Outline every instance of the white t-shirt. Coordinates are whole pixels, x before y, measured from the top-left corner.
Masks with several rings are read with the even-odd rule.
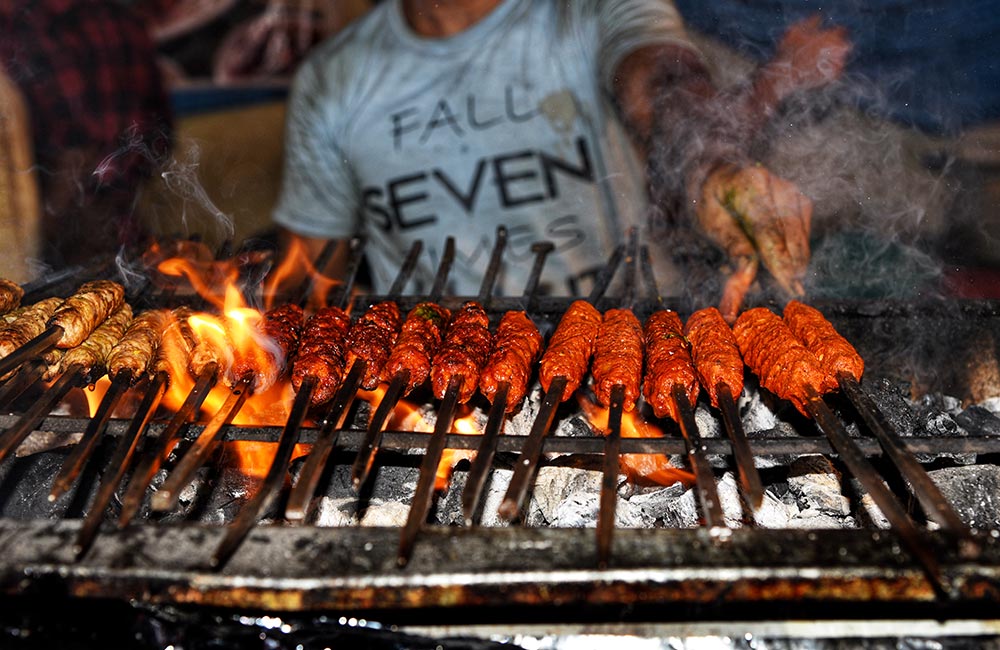
[[[405,19],[400,0],[386,0],[365,17],[317,49],[296,75],[289,106],[283,188],[275,214],[276,222],[303,236],[340,239],[363,233],[376,291],[387,290],[413,240],[424,240],[417,288],[427,289],[448,235],[456,237],[457,251],[448,289],[456,295],[477,295],[500,224],[508,228],[508,245],[495,294],[518,295],[523,291],[532,262],[531,244],[546,239],[555,245],[542,277],[543,290],[560,295],[588,292],[591,275],[601,268],[630,225],[640,225],[647,201],[643,163],[638,160],[610,103],[613,72],[624,57],[640,46],[672,42],[691,47],[676,9],[664,0],[507,0],[469,29],[445,39],[427,39],[412,32]]]

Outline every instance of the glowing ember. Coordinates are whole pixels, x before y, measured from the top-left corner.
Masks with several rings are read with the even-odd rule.
[[[639,485],[662,485],[667,486],[679,482],[689,486],[694,484],[695,480],[692,473],[673,467],[666,455],[661,454],[621,454],[621,466],[630,480]],[[665,436],[663,431],[642,419],[638,414],[638,410],[623,413],[621,432],[622,438],[657,438]],[[606,432],[609,415],[609,410],[581,396],[578,400],[592,427],[603,434]]]

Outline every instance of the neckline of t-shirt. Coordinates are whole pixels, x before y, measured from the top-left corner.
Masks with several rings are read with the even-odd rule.
[[[447,54],[479,42],[482,36],[493,29],[512,11],[518,0],[505,0],[475,24],[466,29],[451,36],[440,38],[423,36],[415,32],[406,20],[402,4],[403,0],[393,0],[390,15],[390,26],[399,38],[409,46],[432,53]]]

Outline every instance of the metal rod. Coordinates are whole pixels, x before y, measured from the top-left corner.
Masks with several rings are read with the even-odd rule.
[[[807,396],[806,409],[829,440],[840,458],[851,473],[868,493],[903,543],[921,566],[934,587],[947,595],[951,586],[946,584],[936,556],[920,537],[919,532],[905,511],[882,480],[879,474],[867,460],[834,414],[811,386],[807,386]]]
[[[182,429],[201,406],[215,382],[217,366],[216,362],[210,362],[198,378],[179,409],[174,414],[149,451],[143,457],[133,474],[126,489],[118,522],[119,529],[126,526],[139,510],[152,479],[179,439]]]
[[[324,245],[317,257],[313,262],[313,273],[308,274],[302,281],[295,294],[295,303],[302,306],[306,303],[314,288],[316,283],[317,276],[322,276],[324,271],[332,258],[339,244],[339,240],[328,240]]]
[[[422,240],[416,240],[413,243],[392,285],[390,286],[388,294],[390,296],[389,300],[396,300],[398,296],[402,294],[404,288],[415,268],[423,245]]]
[[[492,465],[496,450],[498,439],[506,420],[506,404],[510,386],[508,381],[499,381],[489,412],[487,422],[474,459],[469,470],[462,496],[463,513],[466,525],[472,525],[487,478]]]
[[[145,430],[165,392],[168,376],[163,372],[158,372],[152,379],[147,388],[127,431],[119,440],[94,500],[77,536],[74,551],[78,560],[85,554],[92,544],[103,520],[105,511],[126,472],[143,431]]]
[[[17,368],[25,362],[39,355],[56,344],[63,335],[64,331],[62,327],[56,326],[51,326],[43,332],[0,360],[0,377]]]
[[[208,423],[186,452],[160,489],[153,494],[150,504],[153,510],[162,512],[175,508],[181,492],[190,482],[194,474],[205,462],[221,429],[232,421],[252,392],[253,376],[248,374],[236,384],[219,410]]]
[[[543,241],[532,244],[531,251],[535,256],[533,264],[527,280],[523,295],[528,299],[527,310],[532,314],[537,308],[537,290],[547,256],[554,250],[554,244],[549,241]]]
[[[402,395],[409,380],[409,371],[404,369],[396,374],[391,380],[387,390],[372,417],[352,468],[352,480],[355,490],[360,490],[368,476],[378,449],[385,424]]]
[[[725,523],[714,475],[708,461],[691,407],[683,386],[679,384],[673,384],[672,395],[678,415],[678,423],[686,443],[688,459],[695,475],[697,490],[706,524],[709,528],[724,527]]]
[[[969,544],[978,545],[970,529],[961,519],[919,462],[903,445],[898,435],[882,414],[878,407],[853,377],[839,372],[838,379],[842,390],[854,406],[878,441],[888,457],[896,466],[907,481],[928,516],[944,529]]]
[[[636,296],[636,269],[638,258],[638,241],[637,232],[635,227],[630,227],[627,233],[624,286],[622,301],[622,307],[631,306]]]
[[[450,270],[454,261],[455,253],[455,238],[450,236],[446,239],[444,251],[428,298],[429,301],[434,302],[438,301],[444,292]]]
[[[22,416],[19,420],[0,437],[0,462],[16,449],[54,407],[60,402],[70,389],[78,385],[82,382],[85,372],[82,366],[74,364],[64,372]]]
[[[659,292],[658,285],[652,265],[648,246],[644,245],[639,248],[640,262],[640,268],[646,288],[647,293],[651,296],[655,298],[658,306],[662,306],[663,299]]]
[[[614,250],[605,267],[603,268],[595,279],[595,284],[587,300],[596,306],[596,302],[601,298],[607,289],[617,269],[625,255],[625,244],[619,244]]]
[[[314,377],[306,377],[302,383],[293,403],[290,413],[277,444],[277,448],[267,473],[260,487],[248,503],[243,506],[236,517],[227,527],[225,536],[210,559],[211,567],[216,568],[224,564],[238,547],[248,532],[257,522],[261,513],[284,481],[290,459],[298,439],[302,424],[310,406],[311,399],[318,380]]]
[[[12,403],[30,387],[40,380],[46,371],[47,365],[40,360],[36,360],[29,365],[22,365],[11,378],[6,381],[0,389],[0,408],[5,408]]]
[[[285,513],[286,518],[292,521],[301,522],[306,518],[311,500],[351,405],[355,397],[359,384],[365,373],[367,364],[365,360],[359,358],[353,364],[335,396],[319,435],[313,445],[299,475],[298,480],[289,497]]]
[[[330,304],[338,306],[342,308],[346,307],[352,289],[363,258],[363,248],[364,240],[358,236],[350,240],[350,254],[345,271],[343,281],[337,288],[334,294],[334,298],[330,300]]]
[[[492,293],[501,264],[503,252],[507,241],[507,229],[503,226],[498,226],[496,234],[496,239],[487,268],[484,274],[477,300],[482,304],[487,304]]]
[[[545,394],[527,438],[524,442],[506,493],[498,511],[500,516],[507,520],[512,520],[517,516],[536,472],[545,439],[561,401],[560,399],[566,387],[567,379],[558,375],[551,382],[548,390]]]
[[[55,478],[48,498],[49,502],[54,502],[71,487],[80,474],[104,432],[114,409],[132,382],[132,371],[122,370],[117,373],[99,405],[95,414],[91,419],[81,439],[66,458]]]
[[[401,568],[409,562],[417,535],[427,517],[433,497],[437,469],[445,447],[446,437],[453,424],[458,403],[458,394],[464,379],[463,375],[452,375],[438,411],[434,430],[421,464],[416,488],[406,522],[401,532],[397,561]]]
[[[736,401],[727,384],[720,382],[715,389],[725,429],[732,445],[732,449],[742,487],[749,506],[754,510],[758,509],[763,502],[764,490],[738,411]]]
[[[597,524],[597,552],[598,566],[604,569],[608,566],[611,554],[612,542],[616,518],[617,493],[618,477],[620,469],[621,429],[625,391],[624,385],[618,384],[612,388],[609,400],[609,409],[608,430],[603,461],[603,471],[600,501]]]

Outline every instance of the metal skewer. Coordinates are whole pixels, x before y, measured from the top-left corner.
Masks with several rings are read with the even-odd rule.
[[[406,523],[401,533],[397,562],[401,568],[409,562],[416,537],[426,518],[432,501],[437,469],[442,454],[445,448],[446,438],[453,424],[458,403],[458,394],[464,379],[463,375],[453,375],[450,380],[439,410],[433,433],[420,467],[418,481]]]
[[[321,430],[302,468],[298,480],[289,497],[285,515],[288,520],[301,521],[306,518],[311,500],[351,405],[367,366],[365,360],[359,360],[353,364],[347,376],[335,395]]]
[[[355,490],[359,490],[366,480],[372,467],[381,441],[382,433],[389,416],[393,411],[409,381],[409,372],[404,370],[393,376],[387,389],[369,423],[367,430],[352,468],[351,476]],[[455,241],[453,237],[447,237],[445,247],[428,300],[430,302],[437,302],[442,294],[455,256]]]
[[[158,372],[153,378],[147,388],[127,431],[119,440],[94,500],[78,534],[74,548],[77,559],[81,558],[91,546],[103,520],[105,511],[127,470],[139,440],[149,423],[166,389],[168,378],[165,372]]]
[[[750,507],[754,510],[758,509],[763,501],[764,491],[759,473],[755,465],[753,455],[740,418],[735,398],[731,393],[728,385],[721,382],[716,386],[716,393],[726,432],[729,437],[741,484]]]
[[[724,527],[725,523],[714,475],[710,467],[691,407],[683,387],[679,384],[673,384],[672,395],[678,415],[678,423],[686,444],[688,458],[695,476],[699,499],[707,527]]]
[[[597,555],[599,568],[607,568],[610,559],[613,534],[615,529],[618,477],[620,469],[621,429],[625,391],[625,385],[619,384],[612,388],[610,395],[608,429],[605,444],[600,502],[597,524]]]
[[[853,377],[842,372],[837,377],[842,391],[848,398],[879,442],[886,454],[906,479],[928,516],[950,533],[960,539],[966,547],[967,552],[974,555],[978,553],[979,545],[971,531],[958,515],[925,470],[911,453],[904,448],[897,434],[885,419],[878,407]]]
[[[833,446],[839,457],[872,498],[876,505],[899,536],[905,547],[910,551],[921,566],[934,587],[945,594],[949,592],[949,586],[942,575],[938,561],[934,554],[921,539],[919,532],[905,511],[882,481],[878,473],[865,457],[863,453],[827,405],[811,386],[807,386],[806,409]]]
[[[90,420],[81,440],[74,447],[65,460],[54,481],[48,498],[49,502],[54,502],[73,485],[96,446],[98,441],[103,434],[114,409],[133,381],[132,373],[127,370],[121,370],[115,376],[101,401],[95,414]]]
[[[20,367],[15,375],[6,381],[0,389],[0,408],[5,408],[12,403],[30,387],[40,380],[44,374],[47,366],[42,360],[36,360],[29,365]]]
[[[225,536],[210,560],[211,567],[218,567],[225,563],[237,548],[247,533],[257,522],[261,513],[271,499],[275,491],[282,485],[291,456],[299,437],[302,423],[307,413],[317,382],[316,377],[307,377],[302,383],[293,403],[290,414],[279,438],[277,449],[261,486],[248,503],[241,508],[237,516],[227,527]]]
[[[179,409],[174,414],[166,426],[160,433],[151,449],[145,454],[134,472],[127,486],[118,523],[119,528],[126,526],[139,510],[150,482],[180,438],[183,427],[189,423],[192,417],[199,409],[215,382],[217,367],[216,362],[210,362],[198,378]]]
[[[61,326],[51,326],[43,332],[0,360],[0,377],[21,366],[25,362],[41,354],[53,346],[62,338],[64,331]]]
[[[514,471],[503,500],[498,509],[499,516],[507,521],[512,520],[518,515],[528,490],[534,479],[544,444],[567,383],[567,378],[556,376],[552,381],[542,400],[541,405],[514,467]],[[596,280],[595,285],[588,299],[591,304],[595,304],[606,290],[614,274],[625,255],[625,245],[618,245],[613,253],[608,263]]]
[[[85,374],[85,369],[79,365],[73,365],[65,371],[45,393],[23,414],[19,420],[0,437],[0,461],[4,460],[10,453],[14,451],[71,389],[81,384]]]
[[[206,461],[223,427],[231,423],[252,392],[253,378],[251,373],[238,381],[218,411],[205,426],[199,435],[185,453],[181,460],[168,477],[161,488],[153,494],[151,501],[152,510],[160,512],[170,510],[176,506],[181,492],[190,482],[194,474]]]
[[[466,483],[462,496],[463,513],[466,524],[471,526],[496,452],[497,442],[505,421],[506,409],[506,402],[510,387],[508,382],[504,381],[498,383],[481,441],[467,476]]]

